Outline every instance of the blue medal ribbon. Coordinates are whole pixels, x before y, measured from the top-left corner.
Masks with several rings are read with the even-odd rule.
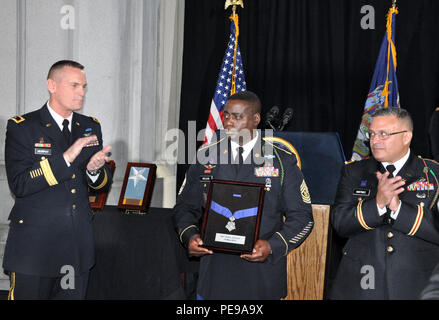
[[[235,219],[239,219],[249,217],[256,216],[258,212],[258,207],[253,207],[251,208],[238,210],[234,213],[233,213],[226,207],[222,206],[214,201],[211,201],[211,204],[210,209],[214,211],[219,214],[223,215],[224,217],[229,218],[233,216]]]

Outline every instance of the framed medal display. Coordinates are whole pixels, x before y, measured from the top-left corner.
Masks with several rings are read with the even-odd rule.
[[[105,192],[97,192],[89,187],[89,198],[90,206],[92,210],[99,211],[103,211],[105,206],[108,195],[109,189]],[[111,173],[114,174],[115,168],[115,163],[112,159],[108,164],[110,168]]]
[[[141,212],[146,211],[149,206],[151,200],[153,188],[156,176],[156,165],[147,163],[135,163],[129,162],[126,169],[121,192],[118,204],[118,208],[123,209],[137,211]]]
[[[219,180],[211,180],[202,225],[201,236],[205,247],[215,251],[222,251],[236,253],[251,253],[255,243],[258,238],[260,222],[262,213],[265,185],[261,184]]]

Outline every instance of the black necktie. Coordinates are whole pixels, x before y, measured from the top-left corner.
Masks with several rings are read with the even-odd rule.
[[[237,148],[238,154],[238,162],[240,165],[243,164],[244,160],[243,161],[243,156],[244,148],[243,147],[239,147]]]
[[[65,119],[64,120],[62,124],[63,124],[62,134],[63,133],[66,142],[70,147],[70,131],[68,127],[69,125],[69,120]]]
[[[393,173],[396,169],[394,165],[387,165],[386,168],[386,170],[390,173],[388,177],[391,178],[395,177],[394,176]]]
[[[239,147],[236,149],[238,154],[237,155],[235,158],[235,163],[237,173],[241,167],[243,163],[244,162],[243,157],[244,148],[243,147]]]

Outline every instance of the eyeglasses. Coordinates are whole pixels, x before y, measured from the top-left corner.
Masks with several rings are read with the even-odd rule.
[[[378,132],[380,133],[376,133],[372,131],[365,132],[365,137],[369,140],[370,140],[376,137],[381,140],[385,140],[389,138],[390,136],[398,134],[407,132],[407,130],[403,130],[405,131],[394,132],[392,133],[388,133],[384,131]]]

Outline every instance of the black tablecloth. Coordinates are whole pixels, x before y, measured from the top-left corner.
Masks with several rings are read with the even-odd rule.
[[[186,253],[173,227],[171,209],[151,208],[146,215],[126,214],[114,206],[108,206],[101,212],[96,212],[94,216],[94,230],[96,250],[96,263],[90,273],[89,285],[86,299],[186,299],[181,280],[181,273],[189,271],[194,268],[194,264],[188,260]]]

